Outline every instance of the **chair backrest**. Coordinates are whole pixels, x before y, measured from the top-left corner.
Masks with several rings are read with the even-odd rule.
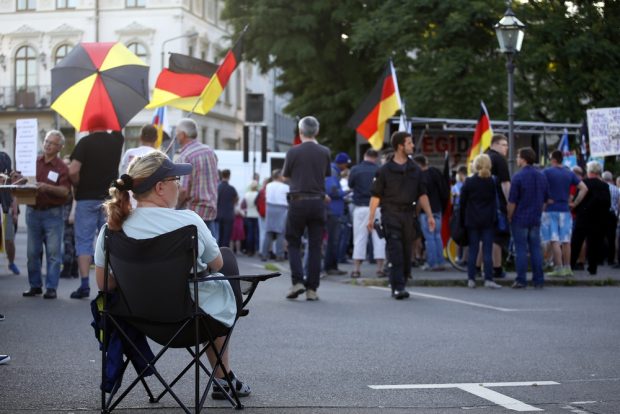
[[[229,247],[221,247],[220,252],[222,256],[223,261],[223,265],[219,272],[226,276],[235,276],[239,275],[239,270],[238,265],[235,254],[233,252]],[[243,298],[241,293],[243,288],[243,282],[236,280],[229,280],[229,282],[233,288],[237,305],[237,309],[238,313],[242,310],[243,304]]]
[[[105,241],[105,249],[114,278],[119,287],[119,306],[112,306],[112,313],[134,320],[165,323],[177,323],[193,315],[193,302],[190,295],[188,279],[191,275],[196,264],[197,250],[197,229],[193,224],[150,239],[132,239],[120,231],[106,230]]]

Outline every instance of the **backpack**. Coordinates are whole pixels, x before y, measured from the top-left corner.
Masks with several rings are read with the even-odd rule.
[[[259,191],[254,201],[254,203],[257,208],[258,213],[260,217],[264,218],[266,214],[266,191],[265,187],[264,187],[259,190]]]

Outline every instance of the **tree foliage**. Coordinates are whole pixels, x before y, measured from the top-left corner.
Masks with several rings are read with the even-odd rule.
[[[464,118],[475,118],[479,111],[479,101],[484,100],[493,119],[503,119],[507,106],[505,57],[499,53],[493,26],[505,12],[504,0],[338,0],[226,0],[223,17],[229,20],[237,33],[249,23],[246,39],[246,58],[256,61],[263,70],[280,68],[278,92],[291,94],[292,100],[286,111],[292,115],[316,114],[322,125],[322,136],[336,149],[348,149],[355,133],[344,125],[375,83],[388,59],[393,58],[397,72],[400,90],[409,116]],[[513,4],[514,13],[527,25],[523,48],[516,61],[515,96],[517,119],[534,121],[581,122],[586,108],[620,105],[620,92],[617,83],[620,52],[620,0],[591,1],[532,0]]]

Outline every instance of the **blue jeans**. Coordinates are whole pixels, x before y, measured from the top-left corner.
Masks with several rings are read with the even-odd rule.
[[[265,233],[265,238],[263,241],[261,254],[262,258],[268,260],[270,256],[270,252],[272,251],[272,244],[275,238],[275,255],[278,260],[282,260],[284,257],[284,233],[268,232],[267,230]]]
[[[106,221],[105,214],[102,207],[103,200],[79,200],[76,202],[75,221],[74,227],[75,232],[76,256],[93,256],[94,252],[94,243],[96,235]]]
[[[419,218],[422,231],[425,239],[425,243],[428,265],[432,268],[444,265],[445,261],[443,255],[443,244],[441,236],[441,213],[433,213],[436,225],[434,232],[431,232],[428,226],[427,216],[425,213],[421,213]]]
[[[221,247],[230,247],[230,242],[234,220],[234,215],[233,217],[229,217],[217,219],[216,222],[218,225],[218,245]]]
[[[338,249],[338,263],[347,263],[347,251],[349,247],[351,239],[352,231],[352,223],[349,215],[346,214],[341,217],[340,224],[340,237]]]
[[[246,246],[246,250],[248,254],[253,254],[259,251],[259,241],[258,236],[259,232],[258,225],[258,218],[252,218],[245,218],[246,230],[246,241],[245,239]]]
[[[338,267],[338,250],[341,232],[340,225],[340,220],[341,216],[337,215],[328,214],[326,226],[327,232],[327,245],[325,251],[324,264],[323,268],[325,271],[337,269]]]
[[[26,212],[27,236],[27,263],[29,283],[32,288],[42,288],[42,274],[41,270],[42,264],[43,246],[45,246],[46,264],[46,289],[57,289],[59,280],[60,268],[62,261],[63,236],[64,224],[62,206],[52,208],[45,210],[37,210],[29,206]]]
[[[511,227],[515,247],[516,263],[516,269],[517,273],[516,282],[524,285],[527,283],[528,257],[528,250],[530,257],[533,277],[532,278],[534,285],[544,285],[543,263],[540,234],[540,226],[536,226],[524,227],[512,222]]]
[[[492,250],[495,230],[494,227],[484,228],[473,228],[467,227],[469,246],[469,253],[467,265],[468,265],[468,277],[470,280],[474,280],[477,272],[476,265],[480,242],[482,242],[482,253],[484,268],[484,276],[485,280],[493,281]]]

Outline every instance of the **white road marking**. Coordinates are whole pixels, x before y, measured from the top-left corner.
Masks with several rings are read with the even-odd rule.
[[[446,301],[460,304],[503,312],[537,312],[558,311],[561,310],[557,308],[539,309],[541,308],[533,309],[521,309],[498,307],[490,305],[458,299],[442,296],[422,293],[416,292],[409,292],[411,296],[423,297],[426,298]],[[369,288],[379,290],[387,291],[391,291],[389,288],[373,286],[369,286]]]
[[[570,405],[568,405],[561,408],[568,410],[572,413],[577,414],[591,414],[590,412],[582,410],[578,408],[574,407]]]
[[[524,412],[541,411],[545,411],[490,389],[490,387],[505,387],[528,386],[553,385],[558,385],[559,383],[552,381],[535,381],[533,382],[512,382],[490,383],[466,383],[444,384],[407,384],[385,385],[369,385],[369,388],[378,390],[395,389],[446,389],[457,388],[492,402],[493,403],[514,411]]]

